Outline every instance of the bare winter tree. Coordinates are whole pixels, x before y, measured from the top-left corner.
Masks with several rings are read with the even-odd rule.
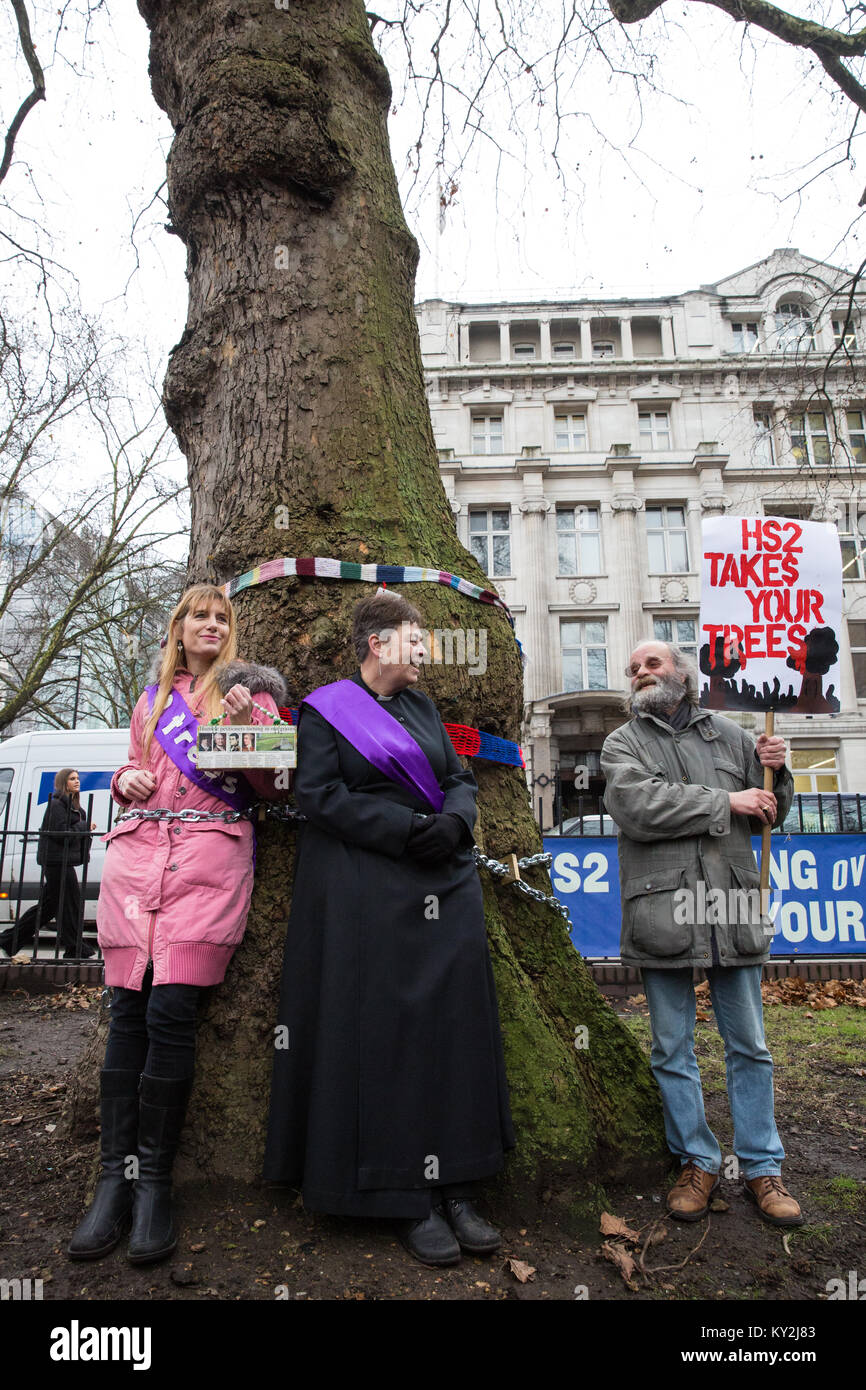
[[[285,553],[436,566],[485,585],[485,576],[459,542],[441,484],[425,396],[412,293],[417,251],[403,219],[386,136],[391,87],[360,0],[308,0],[304,5],[252,0],[241,12],[227,0],[187,3],[140,0],[150,30],[153,91],[177,130],[168,166],[172,228],[187,244],[190,299],[187,328],[172,356],[164,392],[165,410],[189,463],[193,521],[189,578],[228,579],[262,560]],[[658,1097],[645,1060],[598,992],[555,910],[485,878],[486,909],[520,1143],[512,1175],[521,1188],[550,1182],[564,1204],[664,1152]],[[291,890],[292,831],[272,825],[260,836],[256,888],[245,947],[234,959],[226,985],[213,996],[200,1034],[198,1079],[189,1124],[194,1172],[254,1180],[260,1167],[284,926]],[[245,591],[238,599],[241,649],[276,661],[288,675],[293,703],[314,686],[354,669],[349,615],[363,588],[355,583],[285,580]],[[518,739],[523,676],[514,635],[504,616],[437,584],[414,591],[429,628],[485,627],[489,657],[483,682],[459,665],[429,667],[430,689],[443,717]],[[526,854],[540,847],[524,778],[518,769],[479,761],[480,841],[488,852]],[[532,881],[550,891],[548,875],[535,868]],[[575,1036],[585,1026],[590,1046],[577,1050]],[[288,511],[289,529],[274,523]]]
[[[160,654],[160,642],[165,633],[167,620],[184,585],[185,566],[156,552],[150,556],[145,567],[130,557],[118,567],[111,588],[98,596],[95,606],[97,619],[92,636],[84,650],[83,669],[83,699],[79,722],[102,723],[112,727],[126,727],[142,690],[151,678],[153,663]],[[115,617],[119,610],[125,614],[121,622]]]
[[[165,427],[154,423],[154,406],[140,425],[113,382],[117,348],[100,340],[92,325],[79,315],[67,315],[44,344],[0,315],[0,730],[30,711],[60,726],[71,722],[70,658],[86,651],[94,654],[125,630],[132,631],[165,595],[165,570],[176,571],[169,558],[161,562],[160,550],[182,526],[176,505],[184,490],[166,469],[169,453]],[[77,455],[67,456],[74,439]]]

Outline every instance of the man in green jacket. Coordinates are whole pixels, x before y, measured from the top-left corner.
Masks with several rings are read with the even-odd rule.
[[[762,908],[751,834],[783,821],[792,801],[793,780],[785,764],[785,740],[760,736],[755,743],[737,723],[698,707],[696,671],[681,651],[660,641],[645,641],[634,650],[627,672],[631,682],[631,720],[606,738],[600,763],[606,778],[605,807],[619,827],[619,863],[622,904],[621,960],[640,968],[650,1011],[652,1038],[651,1066],[661,1091],[668,1144],[681,1163],[681,1173],[667,1200],[669,1212],[682,1220],[700,1220],[718,1186],[722,1152],[706,1121],[699,1069],[694,1054],[694,967],[705,969],[717,1024],[724,1040],[729,1101],[734,1125],[734,1148],[744,1175],[744,1191],[767,1221],[777,1225],[802,1224],[800,1207],[781,1182],[782,1147],[774,1121],[773,1064],[764,1039],[761,978],[774,929]],[[774,769],[773,792],[763,790],[765,766]]]

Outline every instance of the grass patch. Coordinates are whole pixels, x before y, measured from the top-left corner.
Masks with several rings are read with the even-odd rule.
[[[838,1230],[833,1224],[825,1222],[817,1222],[808,1224],[786,1231],[789,1247],[793,1248],[795,1242],[804,1247],[804,1253],[813,1254],[819,1254],[835,1245],[838,1240]]]
[[[809,1188],[809,1192],[814,1202],[825,1210],[856,1214],[866,1209],[866,1183],[845,1175],[840,1175],[832,1179],[812,1183]]]
[[[768,1047],[774,1059],[777,1082],[786,1090],[807,1089],[811,1094],[830,1074],[837,1080],[841,1071],[863,1069],[866,1053],[866,1010],[845,1006],[813,1013],[812,1018],[806,1017],[807,1010],[780,1005],[764,1007],[765,1033]],[[709,1021],[696,1021],[695,1050],[707,1094],[725,1091],[724,1047],[713,1016]],[[626,1015],[622,1020],[648,1056],[651,1046],[649,1019],[646,1015]],[[845,1109],[866,1109],[866,1086],[858,1086],[856,1091],[846,1089],[844,1097]],[[833,1095],[827,1094],[822,1099],[832,1103]]]

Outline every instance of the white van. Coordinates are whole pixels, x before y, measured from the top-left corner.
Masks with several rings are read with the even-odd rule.
[[[0,924],[8,924],[37,901],[41,872],[36,860],[39,832],[57,771],[65,767],[79,771],[81,807],[98,826],[93,835],[89,864],[76,870],[80,880],[86,875],[84,898],[84,924],[95,924],[97,898],[106,848],[101,839],[119,809],[110,797],[110,784],[114,771],[128,761],[129,729],[51,730],[22,734],[0,742]]]

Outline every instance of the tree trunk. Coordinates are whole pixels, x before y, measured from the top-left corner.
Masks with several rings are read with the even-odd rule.
[[[226,581],[268,558],[287,555],[434,566],[487,586],[485,576],[459,542],[440,478],[426,399],[412,293],[418,251],[403,218],[386,135],[390,81],[370,39],[362,0],[253,0],[239,9],[226,0],[138,0],[150,29],[152,90],[177,131],[167,166],[172,226],[188,247],[189,317],[167,372],[164,408],[189,464],[193,520],[189,579]],[[596,989],[558,914],[507,886],[496,886],[482,870],[518,1143],[509,1171],[517,1185],[573,1177],[585,1186],[659,1157],[663,1147],[657,1092],[644,1058]],[[293,831],[270,822],[260,830],[256,886],[245,942],[208,1003],[199,1037],[196,1086],[185,1145],[185,1171],[254,1180],[260,1172],[283,941],[291,891]],[[280,579],[237,597],[241,654],[282,667],[295,705],[312,687],[351,673],[357,667],[349,642],[351,608],[372,586],[340,581]],[[517,741],[522,703],[522,671],[514,636],[503,613],[440,585],[407,586],[428,628],[487,629],[487,667],[483,678],[461,665],[428,665],[422,682],[444,717]],[[479,843],[496,857],[540,849],[524,777],[517,768],[474,761],[480,791]],[[535,868],[530,881],[550,892],[548,874]],[[586,1048],[574,1045],[578,1026],[589,1029]]]

